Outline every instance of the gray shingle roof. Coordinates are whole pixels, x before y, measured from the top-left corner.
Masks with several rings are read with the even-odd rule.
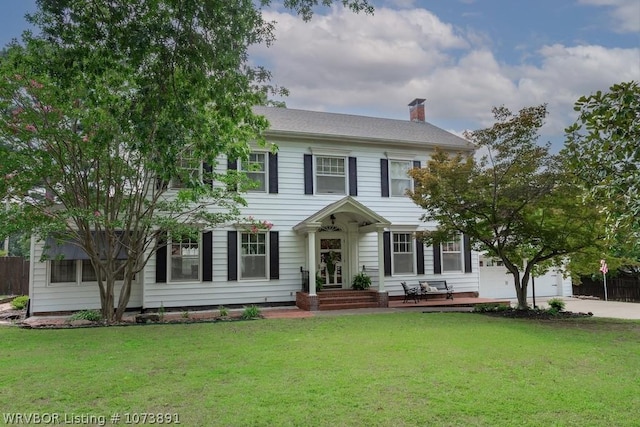
[[[418,122],[343,114],[320,112],[283,108],[256,106],[253,113],[265,116],[271,124],[268,133],[279,135],[294,134],[298,136],[343,138],[347,139],[366,140],[373,142],[391,142],[415,145],[440,146],[444,148],[456,148],[464,150],[473,150],[472,144],[462,138],[426,122]]]

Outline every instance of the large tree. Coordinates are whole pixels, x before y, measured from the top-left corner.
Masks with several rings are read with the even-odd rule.
[[[494,108],[495,124],[489,128],[467,133],[466,137],[475,144],[481,155],[480,159],[460,154],[451,155],[441,149],[435,151],[425,168],[415,169],[410,172],[416,183],[411,196],[416,203],[425,209],[423,220],[437,222],[437,228],[421,235],[426,242],[445,241],[461,234],[468,236],[475,247],[501,259],[508,271],[513,274],[519,309],[527,309],[527,287],[532,270],[538,265],[550,262],[561,263],[564,256],[593,244],[598,235],[598,212],[581,204],[580,191],[563,172],[558,158],[549,153],[549,145],[541,146],[536,143],[539,129],[543,124],[547,112],[545,105],[523,109],[516,115],[504,107]]]
[[[578,99],[574,108],[579,114],[575,123],[566,129],[566,144],[561,154],[566,161],[568,169],[575,174],[585,191],[585,201],[600,208],[606,215],[607,219],[606,229],[609,248],[605,252],[595,253],[593,259],[583,261],[576,259],[576,264],[597,266],[600,257],[606,256],[613,266],[637,270],[640,259],[640,86],[637,82],[626,82],[612,85],[608,92],[599,91],[589,96],[584,96]],[[590,268],[582,268],[583,272],[589,272]]]
[[[262,141],[261,133],[268,125],[264,118],[252,115],[252,106],[266,101],[269,75],[265,69],[248,66],[247,49],[252,44],[273,42],[273,23],[263,21],[260,6],[270,3],[244,0],[38,0],[39,11],[28,19],[39,29],[38,37],[25,33],[22,44],[11,45],[0,61],[0,142],[0,197],[19,201],[0,217],[0,236],[19,230],[75,244],[85,251],[96,272],[104,318],[108,322],[120,320],[129,300],[133,279],[143,268],[158,242],[166,244],[165,233],[175,240],[235,218],[243,201],[235,190],[246,181],[238,173],[221,173],[216,166],[222,154],[232,158],[247,158],[250,141]],[[287,0],[284,4],[308,19],[319,0]],[[366,0],[342,0],[351,9],[371,11]],[[125,279],[119,295],[114,295],[117,276]],[[179,187],[176,197],[170,187]],[[118,260],[125,251],[126,261]]]

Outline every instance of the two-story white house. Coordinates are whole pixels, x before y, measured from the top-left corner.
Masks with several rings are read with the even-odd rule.
[[[250,156],[251,168],[241,162],[225,162],[227,167],[248,170],[250,177],[260,184],[245,196],[248,205],[241,214],[273,223],[271,230],[256,233],[234,224],[203,232],[198,240],[169,245],[158,250],[133,286],[129,307],[134,308],[229,306],[253,304],[295,304],[300,294],[305,297],[297,303],[308,309],[317,309],[315,276],[324,288],[350,288],[354,275],[363,270],[372,277],[372,288],[378,292],[380,305],[387,305],[388,299],[403,295],[401,281],[417,284],[419,280],[446,280],[459,292],[477,293],[479,289],[478,254],[471,251],[467,240],[462,236],[456,240],[427,247],[415,239],[414,232],[436,227],[421,220],[422,211],[405,193],[413,184],[406,171],[425,164],[436,146],[455,152],[473,153],[473,147],[466,140],[426,122],[424,100],[418,99],[410,103],[410,120],[397,120],[280,108],[256,107],[254,113],[265,116],[271,124],[265,138],[278,146],[277,154],[256,147]],[[39,262],[44,245],[33,240],[32,244],[30,289],[32,314],[100,308],[98,285],[82,272],[84,259]],[[59,268],[59,262],[75,263],[73,270]]]

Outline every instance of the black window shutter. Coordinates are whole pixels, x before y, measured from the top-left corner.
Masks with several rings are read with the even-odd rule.
[[[389,197],[389,167],[387,159],[380,159],[381,181],[381,197]]]
[[[417,274],[425,274],[424,250],[424,243],[418,239],[416,239],[416,250],[417,270]]]
[[[384,265],[384,276],[392,276],[391,267],[391,232],[387,231],[383,233],[383,243],[384,261],[383,259]]]
[[[464,259],[464,268],[465,273],[471,273],[472,271],[471,247],[470,240],[468,234],[463,236]]]
[[[268,164],[269,169],[268,171],[269,175],[268,192],[272,194],[278,193],[278,158],[277,153],[268,153]]]
[[[434,274],[440,274],[442,273],[441,252],[440,248],[440,244],[434,242],[433,247],[433,252]]]
[[[348,162],[349,172],[348,170],[349,178],[349,196],[357,196],[357,158],[353,157],[349,157]]]
[[[228,159],[227,164],[227,170],[237,170],[238,166],[238,163],[236,159],[232,160]],[[235,185],[228,185],[228,191],[236,191],[237,189]]]
[[[212,173],[213,169],[212,165],[209,164],[205,162],[204,161],[202,165],[203,169],[203,183],[206,185],[212,186],[213,184],[213,180]]]
[[[238,257],[237,242],[238,242],[237,235],[237,231],[228,231],[227,236],[227,247],[228,269],[228,281],[236,281],[237,279],[238,262],[237,255]]]
[[[203,276],[203,282],[211,282],[213,279],[212,275],[213,273],[213,257],[212,246],[213,244],[212,239],[213,235],[212,231],[202,233],[202,241],[203,247],[202,254],[203,270],[202,268]]]
[[[269,257],[270,279],[279,279],[279,231],[270,231],[269,236]]]
[[[156,261],[156,283],[166,283],[167,279],[167,236],[166,232],[164,232],[159,234],[157,238]]]
[[[313,194],[313,160],[312,155],[308,154],[304,154],[304,194]]]

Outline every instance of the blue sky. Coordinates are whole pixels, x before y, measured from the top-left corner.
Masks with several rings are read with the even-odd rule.
[[[494,122],[490,112],[493,106],[504,105],[515,111],[526,106],[548,103],[550,113],[543,131],[542,142],[549,140],[561,146],[563,129],[574,120],[573,103],[578,97],[607,88],[618,81],[640,80],[640,2],[636,0],[428,0],[373,0],[376,10],[374,16],[356,15],[338,6],[321,10],[311,22],[305,23],[280,8],[277,2],[264,13],[267,18],[276,21],[276,42],[272,47],[256,46],[251,49],[251,59],[255,64],[266,65],[273,73],[273,82],[288,88],[292,94],[284,100],[288,107],[402,119],[408,119],[408,102],[417,97],[427,99],[427,120],[454,133],[490,126]],[[2,0],[3,12],[0,16],[0,42],[3,46],[27,28],[24,13],[35,10],[35,0]]]

